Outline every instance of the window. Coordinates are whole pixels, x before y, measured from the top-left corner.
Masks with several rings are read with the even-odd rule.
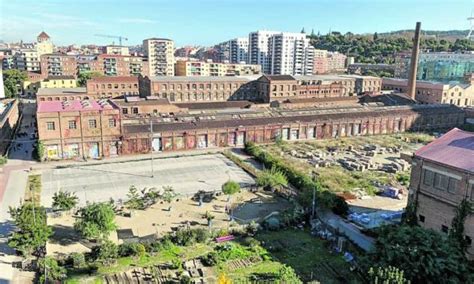
[[[442,190],[446,190],[448,187],[449,179],[447,176],[437,173],[435,175],[435,181],[434,185],[436,189]]]
[[[453,178],[449,178],[448,188],[448,192],[451,193],[455,194],[457,190],[458,186],[458,180],[457,180]]]
[[[95,119],[90,119],[89,122],[89,128],[97,128],[97,123]]]
[[[472,238],[466,235],[465,238],[466,243],[469,247],[472,243]]]
[[[423,215],[419,215],[419,221],[423,223],[424,223],[425,219],[425,216]]]
[[[124,114],[128,114],[128,109],[126,108],[122,108],[122,113]]]
[[[134,107],[136,108],[132,108],[133,115],[134,114],[138,114],[138,108]]]
[[[444,225],[441,226],[441,231],[444,233],[448,233],[448,227]]]
[[[432,186],[433,184],[434,176],[434,172],[425,169],[424,171],[424,175],[423,184],[427,186]]]
[[[77,129],[76,121],[74,120],[72,120],[68,122],[69,126],[69,129]]]
[[[48,122],[46,123],[47,127],[47,130],[55,130],[55,123],[53,122]]]
[[[109,119],[109,127],[114,128],[112,127],[116,127],[116,120],[114,119]]]

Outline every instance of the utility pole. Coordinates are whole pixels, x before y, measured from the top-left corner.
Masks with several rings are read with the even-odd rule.
[[[153,157],[153,119],[150,119],[150,138],[151,160],[151,178],[155,177],[154,176]]]

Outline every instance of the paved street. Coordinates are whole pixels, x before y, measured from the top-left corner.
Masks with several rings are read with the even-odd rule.
[[[151,179],[151,161],[149,160],[109,163],[97,165],[83,165],[60,169],[43,169],[42,180],[43,189],[42,198],[42,205],[49,207],[54,193],[60,188],[67,191],[76,192],[81,204],[85,204],[85,200],[90,201],[104,201],[112,198],[116,200],[125,199],[130,186],[134,185],[140,189],[147,187],[153,187],[160,189],[167,185],[172,186],[176,192],[186,195],[194,193],[200,190],[218,190],[229,178],[242,184],[253,184],[254,180],[244,171],[222,155],[218,154],[179,157],[169,158],[159,158],[154,160],[154,177]]]
[[[20,273],[11,266],[12,261],[18,261],[20,258],[16,256],[13,250],[7,246],[7,237],[13,229],[10,217],[8,212],[9,206],[18,206],[20,201],[24,196],[24,192],[28,174],[28,169],[36,163],[32,159],[32,153],[34,141],[31,136],[35,131],[33,115],[36,109],[36,104],[26,103],[23,112],[23,116],[18,133],[26,133],[22,136],[17,135],[12,143],[12,146],[8,156],[8,163],[0,171],[0,267],[0,283],[23,283],[27,280],[19,278],[29,273]]]

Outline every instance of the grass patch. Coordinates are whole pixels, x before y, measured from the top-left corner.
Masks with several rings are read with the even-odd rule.
[[[293,268],[303,281],[316,280],[322,283],[358,283],[357,275],[353,274],[349,269],[349,265],[346,263],[341,255],[332,254],[326,246],[326,242],[311,236],[307,231],[289,229],[276,232],[262,232],[255,237],[264,243],[273,258],[273,261],[278,261]],[[268,268],[276,269],[275,264],[268,264]]]
[[[42,188],[41,181],[41,175],[29,175],[28,178],[25,192],[24,201],[27,202],[33,202],[36,204],[40,204],[41,192]]]

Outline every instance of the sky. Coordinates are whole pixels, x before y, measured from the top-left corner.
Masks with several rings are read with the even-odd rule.
[[[474,7],[474,0],[154,0],[7,0],[0,0],[0,40],[7,42],[32,42],[42,30],[46,31],[56,45],[82,44],[111,44],[114,40],[117,45],[117,40],[94,36],[98,34],[120,35],[128,38],[127,45],[141,44],[143,39],[151,37],[166,37],[174,40],[176,46],[193,45],[213,45],[237,37],[247,37],[249,32],[261,29],[294,32],[299,32],[304,27],[308,34],[313,30],[325,34],[329,31],[364,33],[384,32],[403,29],[413,29],[416,21],[422,21],[422,30],[448,30],[457,29],[464,30],[470,28],[467,19],[471,14]]]

